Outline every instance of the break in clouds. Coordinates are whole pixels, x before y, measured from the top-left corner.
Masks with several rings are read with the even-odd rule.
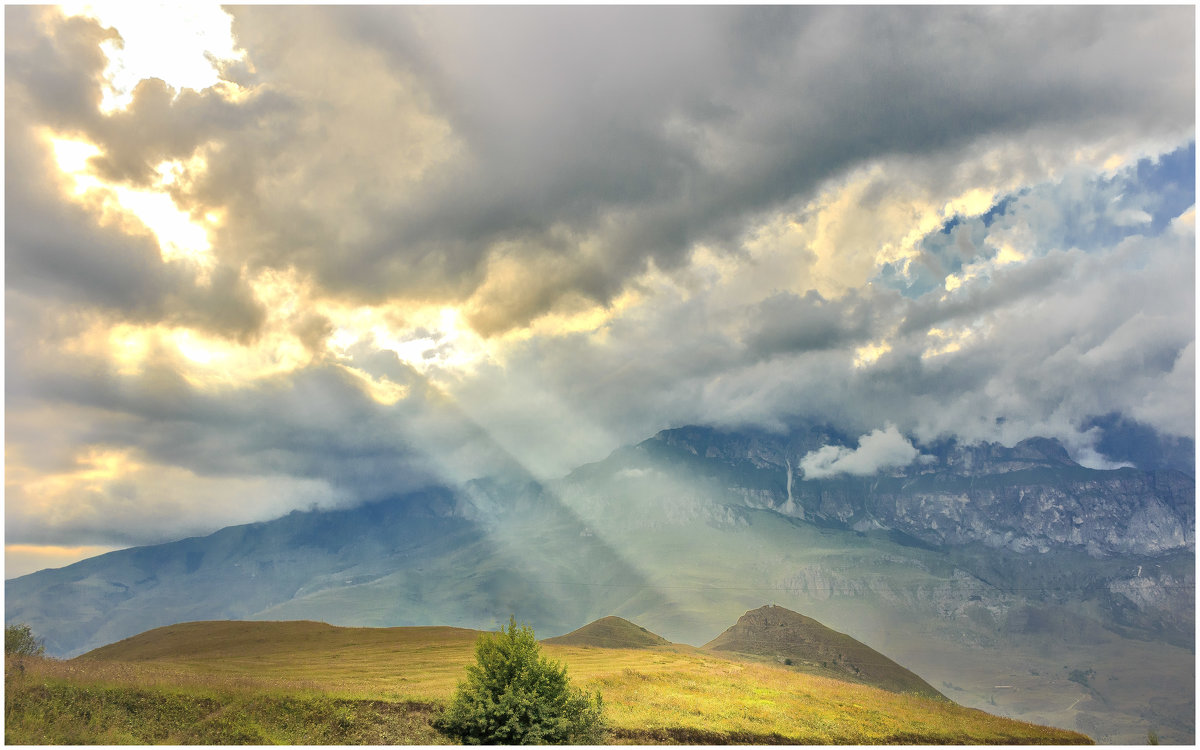
[[[808,420],[833,425],[859,446],[828,446],[803,460],[806,477],[865,472],[914,460],[921,442],[953,436],[966,441],[1058,437],[1078,461],[1109,467],[1098,419],[1188,438],[1194,435],[1194,9],[1188,7],[834,8],[258,7],[230,9],[237,58],[213,58],[221,83],[201,90],[175,88],[166,77],[141,80],[122,109],[103,107],[114,27],[42,7],[6,7],[6,543],[120,545],[160,541],[309,507],[354,504],[421,486],[518,468],[552,477],[669,427],[696,424],[777,430]]]

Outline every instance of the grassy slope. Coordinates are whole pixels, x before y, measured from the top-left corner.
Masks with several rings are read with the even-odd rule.
[[[313,695],[204,688],[146,688],[126,683],[94,682],[85,675],[71,679],[53,678],[32,664],[27,673],[6,679],[5,712],[5,744],[213,744],[381,745],[386,744],[446,744],[446,740],[429,725],[439,708],[433,704],[336,699]]]
[[[6,743],[262,743],[344,744],[402,742],[426,744],[439,741],[428,725],[438,705],[451,694],[473,656],[474,632],[449,628],[336,628],[316,623],[190,623],[158,629],[69,661],[27,660],[25,672],[6,669]],[[687,646],[617,649],[546,644],[545,653],[566,663],[575,685],[603,692],[614,742],[787,743],[875,744],[897,742],[934,743],[1086,743],[1083,735],[1004,719],[960,706],[807,675],[773,665],[734,661]]]

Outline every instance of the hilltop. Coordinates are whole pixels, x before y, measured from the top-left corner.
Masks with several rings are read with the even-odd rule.
[[[709,650],[729,652],[772,658],[802,671],[870,685],[899,693],[912,693],[932,698],[945,699],[943,695],[917,675],[877,651],[849,636],[831,629],[809,617],[775,605],[767,605],[744,614],[736,623],[702,648]]]
[[[646,629],[620,617],[608,616],[595,621],[576,630],[561,636],[545,639],[542,643],[559,645],[582,646],[590,646],[606,648],[649,648],[657,646],[671,645],[668,640]]]

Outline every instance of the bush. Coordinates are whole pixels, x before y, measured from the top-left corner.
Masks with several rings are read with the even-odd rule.
[[[30,626],[26,624],[16,624],[6,626],[5,633],[5,655],[30,656],[40,656],[44,654],[44,645],[34,637]]]
[[[571,686],[564,666],[543,656],[532,628],[526,625],[518,626],[513,618],[499,633],[481,635],[476,644],[476,664],[468,667],[466,680],[460,684],[450,703],[433,724],[442,732],[467,744],[583,744],[600,742],[603,734],[602,700],[599,692],[593,696]]]

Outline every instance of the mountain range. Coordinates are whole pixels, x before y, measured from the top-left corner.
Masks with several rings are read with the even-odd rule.
[[[1166,742],[1194,740],[1194,468],[1181,459],[1106,470],[1081,467],[1058,442],[1038,437],[1015,444],[918,444],[910,460],[857,474],[811,470],[821,450],[853,452],[849,438],[826,426],[803,425],[783,433],[692,427],[668,430],[549,483],[518,475],[477,479],[458,487],[434,487],[350,509],[292,513],[275,521],[225,528],[205,537],[129,549],[6,581],[6,622],[28,622],[54,655],[75,655],[160,625],[212,619],[313,620],[357,626],[443,625],[494,630],[512,614],[552,637],[609,614],[636,621],[678,643],[712,642],[726,624],[766,599],[805,613],[908,666],[918,678],[960,704],[1084,732],[1103,742],[1142,742],[1150,729]]]

